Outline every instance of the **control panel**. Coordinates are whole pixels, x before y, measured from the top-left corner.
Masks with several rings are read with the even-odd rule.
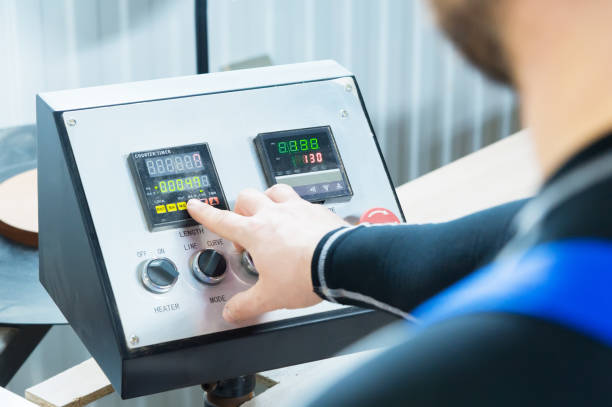
[[[355,225],[372,207],[398,222],[402,215],[353,75],[330,61],[53,93],[39,96],[39,150],[48,152],[39,158],[40,190],[41,212],[41,280],[116,387],[124,386],[122,396],[126,397],[190,384],[216,375],[225,376],[244,370],[271,368],[330,355],[351,337],[382,323],[380,317],[355,308],[327,302],[305,309],[273,311],[235,325],[222,319],[223,306],[232,296],[251,287],[259,277],[250,255],[191,219],[185,207],[188,199],[198,199],[224,210],[232,210],[239,192],[246,188],[265,189],[277,183],[289,184],[305,200],[319,204]],[[142,378],[170,359],[191,371],[189,379],[168,374],[149,379],[157,385],[152,391]],[[325,325],[326,333],[343,332],[337,339],[330,338],[319,351],[305,345],[305,334],[317,339],[317,327]],[[222,348],[246,362],[220,363]],[[274,332],[274,352],[257,339]],[[115,342],[121,365],[107,355]],[[138,364],[159,357],[149,369]],[[207,359],[195,364],[194,355]],[[259,350],[261,355],[245,351],[250,348]]]

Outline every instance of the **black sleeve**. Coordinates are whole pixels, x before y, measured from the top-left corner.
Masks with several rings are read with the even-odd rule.
[[[612,406],[611,380],[608,368],[612,362],[612,351],[608,346],[560,325],[522,315],[503,313],[487,313],[466,315],[444,321],[414,335],[406,325],[403,332],[393,332],[405,338],[403,343],[387,350],[334,383],[310,405],[319,407],[330,406],[370,407],[374,406]]]
[[[315,292],[325,299],[345,304],[381,309],[405,317],[410,310],[479,267],[489,261],[509,239],[512,233],[510,226],[513,218],[527,200],[520,200],[492,208],[446,223],[415,225],[363,225],[335,230],[329,233],[319,242],[312,259],[312,276]]]

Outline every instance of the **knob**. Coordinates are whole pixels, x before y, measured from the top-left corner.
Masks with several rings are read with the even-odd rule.
[[[255,267],[254,263],[250,254],[246,250],[242,252],[241,258],[241,262],[244,268],[250,273],[254,275],[258,276],[259,274]]]
[[[158,258],[149,260],[145,263],[141,273],[141,279],[144,286],[150,291],[154,293],[165,293],[171,289],[178,279],[179,273],[175,264],[170,260],[166,258]]]
[[[207,284],[217,284],[224,278],[227,267],[227,263],[224,256],[215,250],[211,249],[207,249],[197,253],[192,260],[192,271],[196,278],[200,281]]]

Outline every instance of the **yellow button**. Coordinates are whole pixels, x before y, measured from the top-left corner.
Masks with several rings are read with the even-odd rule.
[[[186,210],[187,206],[186,202],[178,202],[177,205],[178,209],[181,210]]]
[[[166,213],[166,209],[164,205],[159,205],[155,207],[156,211],[158,214],[165,213]]]
[[[177,211],[177,207],[176,204],[172,203],[173,204],[168,204],[166,205],[167,209],[168,212],[172,212]]]

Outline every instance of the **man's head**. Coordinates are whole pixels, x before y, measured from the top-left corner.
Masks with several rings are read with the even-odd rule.
[[[469,60],[491,78],[507,84],[512,84],[514,80],[508,58],[508,53],[501,38],[501,27],[500,10],[508,0],[429,0],[432,4],[440,25],[447,34]]]
[[[470,61],[490,76],[515,87],[518,93],[523,124],[529,128],[535,142],[539,158],[545,173],[550,174],[565,160],[603,134],[608,134],[612,128],[612,82],[609,77],[612,64],[612,50],[609,39],[612,34],[612,0],[429,0],[432,5],[440,25]]]

